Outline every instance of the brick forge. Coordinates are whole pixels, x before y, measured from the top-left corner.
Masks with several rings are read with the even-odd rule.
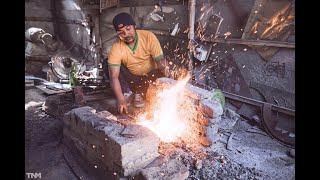
[[[108,179],[119,179],[123,177],[131,177],[136,176],[136,179],[150,179],[158,174],[157,168],[149,164],[156,161],[159,154],[159,149],[160,139],[152,132],[147,128],[134,124],[128,124],[128,121],[119,119],[107,111],[96,112],[93,108],[87,106],[74,109],[65,114],[63,118],[64,125],[63,128],[63,142],[71,153],[79,155],[78,159],[82,159],[92,168]],[[193,144],[209,146],[218,139],[217,131],[218,131],[216,124],[220,121],[223,110],[221,106],[218,102],[207,99],[210,92],[200,88],[187,84],[186,98],[189,98],[192,102],[193,108],[196,109],[196,117],[188,119],[189,128],[187,134],[181,138],[185,144]],[[172,171],[173,176],[167,178],[174,179],[185,179],[189,176],[189,171],[183,164],[170,160],[167,167],[161,167],[161,169],[167,169]],[[155,85],[150,87],[147,94],[148,101],[152,101],[151,95],[162,88],[175,85],[176,81],[168,78],[159,78]]]

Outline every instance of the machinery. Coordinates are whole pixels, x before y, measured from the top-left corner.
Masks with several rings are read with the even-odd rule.
[[[56,40],[51,34],[46,32],[40,28],[32,27],[27,29],[25,33],[26,45],[25,54],[26,58],[37,58],[41,57],[49,60],[48,66],[43,68],[43,71],[47,73],[47,80],[51,82],[56,85],[57,83],[64,84],[68,84],[72,87],[76,85],[89,86],[99,86],[106,83],[102,82],[107,79],[105,73],[102,68],[102,64],[99,64],[97,68],[93,64],[87,57],[94,52],[88,49],[85,57],[77,57],[72,54],[71,51],[74,46],[74,44],[67,49],[64,47],[62,42]]]
[[[43,29],[34,27],[30,27],[32,28],[28,28],[25,32],[26,46],[25,52],[26,56],[31,56],[40,55],[44,56],[55,52],[58,50],[58,44],[50,33],[45,32]]]
[[[73,56],[71,54],[69,51],[61,51],[53,56],[50,61],[49,64],[54,75],[58,78],[60,83],[66,83],[66,82],[76,85],[74,84],[83,85],[101,85],[105,79],[103,77],[103,71],[101,65],[99,65],[99,67],[90,66],[86,64],[84,60],[80,60]]]

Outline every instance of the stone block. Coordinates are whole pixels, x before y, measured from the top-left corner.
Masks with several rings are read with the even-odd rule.
[[[218,126],[214,124],[210,124],[210,125],[206,127],[206,135],[210,140],[215,141],[216,136],[214,135],[218,135],[218,131],[219,127]]]
[[[118,118],[114,115],[108,111],[101,111],[97,113],[97,115],[103,117],[101,118],[105,118],[109,120],[118,121]]]
[[[190,95],[193,94],[193,98],[197,98],[199,100],[205,99],[209,97],[210,95],[210,91],[200,88],[196,86],[190,85],[192,84],[187,84],[186,87],[189,93],[186,93]]]
[[[207,126],[209,125],[209,118],[205,117],[201,112],[197,114],[197,121],[198,121],[200,125]]]
[[[220,103],[214,100],[204,99],[200,101],[200,108],[204,115],[210,118],[214,118],[222,115],[223,113],[223,108]]]
[[[221,120],[221,116],[218,116],[214,118],[209,118],[209,123],[212,124],[218,124]]]
[[[210,147],[213,142],[214,141],[210,140],[212,139],[206,136],[201,136],[198,138],[198,142],[204,146],[208,147],[209,145]]]
[[[204,99],[210,96],[210,91],[200,88],[196,86],[190,85],[192,84],[187,83],[186,86],[186,95],[193,99],[199,100]],[[163,85],[167,86],[171,86],[176,84],[177,82],[176,80],[168,78],[162,77],[164,78],[158,78],[156,81],[156,86],[163,86]]]
[[[209,134],[208,133],[207,138],[211,139],[210,140],[213,144],[219,141],[220,139],[220,135],[218,134]]]
[[[128,137],[121,136],[121,132],[126,129],[123,125],[119,124],[114,121],[110,113],[106,112],[97,114],[91,107],[82,107],[80,108],[76,108],[65,114],[64,119],[64,127],[63,131],[65,144],[70,148],[74,148],[79,150],[82,159],[83,158],[90,162],[89,164],[96,164],[97,167],[105,171],[115,172],[122,176],[134,175],[139,170],[145,167],[157,157],[159,156],[158,151],[160,140],[156,135],[147,128],[137,125],[131,125],[131,128],[135,130],[134,136]],[[109,116],[101,116],[106,113]],[[112,120],[107,120],[110,116]]]

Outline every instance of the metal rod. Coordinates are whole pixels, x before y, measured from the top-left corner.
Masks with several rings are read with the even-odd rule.
[[[208,40],[203,40],[206,42],[211,42],[236,44],[253,45],[267,46],[280,47],[291,48],[295,48],[295,43],[293,42],[276,41],[264,40],[258,40],[240,39],[236,39],[214,38],[216,39]]]
[[[71,24],[75,24],[83,26],[87,26],[83,23],[85,21],[83,20],[70,20],[58,18],[58,19],[47,17],[25,17],[25,21],[46,21],[55,23],[59,22],[60,23]]]
[[[289,109],[284,107],[278,106],[268,103],[260,101],[253,99],[238,95],[223,91],[222,91],[225,97],[230,99],[242,102],[248,104],[260,107],[263,107],[264,104],[269,104],[271,107],[271,109],[279,112],[293,116],[295,116],[295,110]]]
[[[53,20],[53,18],[49,17],[25,17],[25,21],[45,21],[52,22]]]
[[[235,44],[252,45],[268,46],[275,47],[294,48],[295,48],[295,43],[293,42],[276,41],[266,40],[253,40],[235,39],[216,38],[211,40],[205,39],[203,40],[204,42],[219,43]],[[166,36],[170,36],[172,37],[169,32],[158,30],[152,30],[144,28],[144,29],[149,30],[155,34],[158,35]],[[177,37],[176,38],[186,39],[187,37],[187,35],[183,34],[177,34],[177,35],[173,37]]]
[[[94,16],[94,27],[95,43],[98,43],[100,39],[100,14]],[[96,52],[94,53],[96,53],[96,57],[93,59],[95,59],[94,63],[95,61],[95,67],[98,67],[98,65],[100,62],[101,49],[99,45],[98,47],[95,47]]]
[[[193,76],[193,50],[192,43],[194,39],[194,35],[195,17],[195,7],[196,3],[195,0],[189,0],[189,32],[188,36],[189,42],[189,51],[188,55],[189,59],[188,66],[188,72],[190,73],[191,77]],[[191,79],[192,82],[192,78]]]
[[[195,17],[195,0],[189,0],[189,39],[192,40],[194,39],[194,33]]]
[[[50,1],[51,5],[51,11],[53,23],[53,29],[54,33],[53,31],[55,37],[58,39],[60,39],[59,32],[59,27],[56,20],[57,16],[57,12],[56,1],[54,0],[52,0]]]

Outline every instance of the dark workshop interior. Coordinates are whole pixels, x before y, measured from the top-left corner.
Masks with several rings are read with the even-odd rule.
[[[295,0],[39,0],[25,0],[25,179],[72,180],[205,180],[209,179],[234,180],[291,180],[295,179],[295,4]],[[150,83],[144,96],[145,106],[139,107],[134,106],[135,96],[130,85],[125,89],[121,82],[121,92],[127,104],[127,113],[119,113],[119,103],[111,69],[118,69],[111,62],[115,42],[126,42],[115,29],[113,20],[116,15],[123,12],[129,13],[135,23],[135,29],[140,32],[150,31],[158,39],[169,74]],[[133,49],[127,44],[134,56],[134,49],[144,44],[143,38],[140,34]],[[121,52],[115,57],[123,57]],[[142,46],[150,49],[155,47]]]

